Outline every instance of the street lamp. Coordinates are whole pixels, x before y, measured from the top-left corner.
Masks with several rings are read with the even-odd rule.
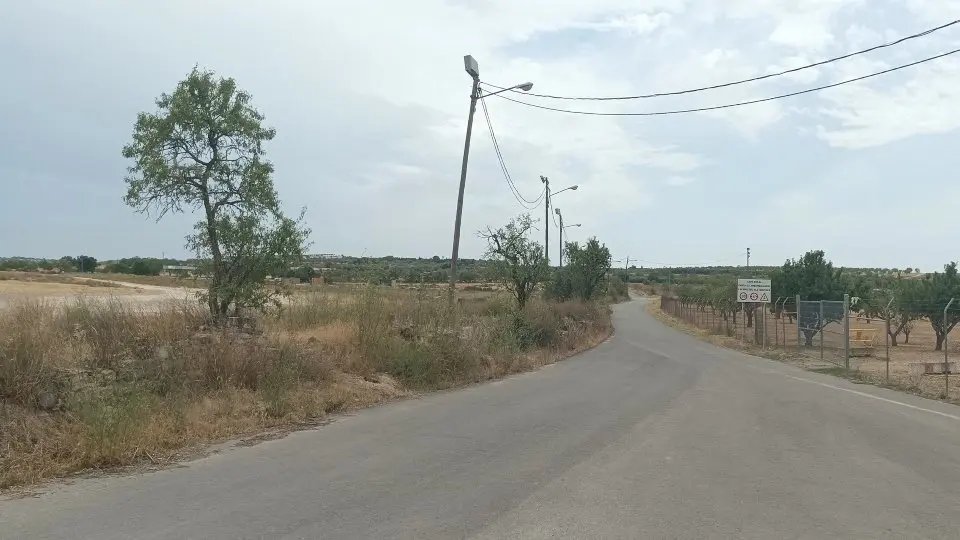
[[[456,213],[451,262],[449,301],[452,308],[457,280],[457,269],[463,202],[473,122],[477,100],[511,90],[531,91],[533,85],[530,81],[505,89],[483,95],[481,95],[478,62],[470,55],[464,55],[464,70],[470,75],[473,81],[470,99],[470,106],[463,154]]]
[[[549,227],[546,225],[549,220],[549,213],[552,197],[553,196],[569,190],[576,190],[580,187],[577,185],[573,185],[551,194],[549,180],[549,178],[545,176],[540,176],[541,180],[545,187],[545,244],[544,246],[546,262],[549,267]],[[562,249],[562,241],[561,243],[561,251]]]
[[[552,195],[557,195],[565,191],[572,190],[576,190],[580,187],[577,185],[573,185],[571,186],[556,192]]]
[[[563,233],[566,228],[577,227],[581,227],[580,223],[565,226],[563,223],[563,217],[561,212],[559,208],[555,208],[555,212],[559,218],[560,224],[559,223],[560,241],[560,250],[559,267],[562,268],[563,258]],[[574,190],[576,187],[574,185]]]

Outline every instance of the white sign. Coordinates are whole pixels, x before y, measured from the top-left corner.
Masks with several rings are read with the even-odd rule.
[[[771,296],[771,280],[767,279],[738,279],[737,286],[737,302],[746,302],[769,303]]]

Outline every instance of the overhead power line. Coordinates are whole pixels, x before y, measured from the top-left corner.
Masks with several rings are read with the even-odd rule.
[[[626,96],[589,97],[540,94],[525,92],[529,96],[548,99],[565,100],[602,101],[645,99],[694,93],[734,86],[758,81],[781,76],[828,64],[881,49],[898,45],[910,40],[920,38],[955,25],[960,24],[960,18],[930,29],[903,37],[896,40],[846,54],[798,67],[764,75],[714,85],[675,91]],[[482,83],[490,87],[504,91],[507,88],[488,83]],[[511,91],[518,93],[515,89]]]
[[[960,49],[955,49],[941,54],[866,75],[830,84],[784,94],[758,99],[714,106],[651,112],[604,112],[582,111],[545,106],[518,100],[497,93],[496,97],[530,107],[551,111],[572,114],[596,116],[657,116],[701,112],[732,108],[782,99],[819,91],[844,85],[911,67],[958,53]]]
[[[495,152],[496,153],[505,179],[514,197],[521,206],[528,210],[533,210],[537,208],[544,198],[545,193],[545,189],[541,191],[540,195],[534,200],[530,200],[524,197],[516,186],[512,178],[506,165],[499,146],[485,100],[480,100],[485,117]]]

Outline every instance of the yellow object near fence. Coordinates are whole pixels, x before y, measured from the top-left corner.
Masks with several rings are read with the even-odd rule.
[[[871,356],[873,353],[876,329],[872,328],[858,328],[854,329],[850,329],[850,355],[860,357]]]

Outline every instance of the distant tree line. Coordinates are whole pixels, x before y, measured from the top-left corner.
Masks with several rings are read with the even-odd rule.
[[[947,263],[942,271],[921,275],[914,269],[836,268],[821,249],[805,253],[801,258],[788,260],[780,267],[769,269],[728,269],[726,274],[691,274],[675,276],[671,292],[683,302],[701,309],[711,308],[721,317],[733,316],[742,310],[747,327],[752,326],[753,314],[762,304],[737,302],[736,297],[736,278],[771,278],[772,299],[782,299],[780,303],[767,306],[777,316],[797,316],[796,297],[803,301],[842,300],[847,294],[851,301],[850,310],[867,318],[883,318],[890,321],[888,332],[894,347],[902,334],[907,340],[914,324],[922,320],[928,321],[936,336],[936,350],[941,350],[946,336],[960,321],[960,279],[956,262]],[[819,314],[808,315],[801,325],[807,345],[811,344],[814,336],[828,324],[842,318],[842,312],[833,311],[820,319]],[[944,311],[952,299],[957,299],[951,309]]]

